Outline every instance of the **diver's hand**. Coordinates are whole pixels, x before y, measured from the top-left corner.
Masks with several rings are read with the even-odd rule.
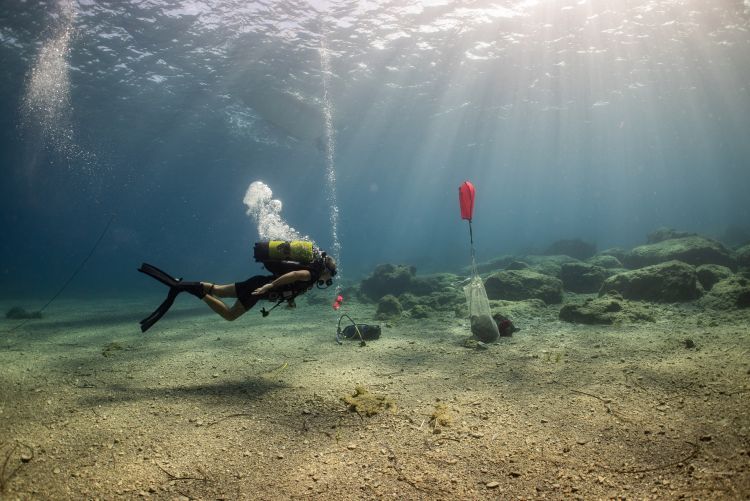
[[[269,283],[257,288],[254,292],[253,290],[252,295],[261,295],[265,294],[270,291],[273,287],[271,283]]]

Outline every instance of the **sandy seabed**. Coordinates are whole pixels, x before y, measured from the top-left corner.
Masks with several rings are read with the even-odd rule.
[[[604,326],[575,325],[558,321],[559,304],[513,319],[522,330],[485,350],[464,347],[469,322],[451,314],[426,320],[402,319],[382,324],[382,338],[363,347],[351,340],[340,346],[334,341],[337,315],[328,305],[300,302],[296,311],[278,309],[265,319],[255,310],[229,324],[189,297],[181,297],[167,316],[146,334],[140,334],[137,322],[162,300],[161,296],[135,300],[57,301],[44,317],[10,331],[19,321],[0,319],[0,499],[374,499],[750,499],[750,311],[706,313],[690,305],[660,305],[657,322]],[[357,384],[394,402],[397,407],[369,417],[350,410],[342,398],[353,394]],[[353,304],[343,310],[359,322],[374,323],[374,306]],[[2,303],[3,312],[16,304]]]

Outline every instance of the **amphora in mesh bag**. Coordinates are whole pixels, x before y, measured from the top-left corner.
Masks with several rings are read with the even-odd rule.
[[[472,334],[479,340],[486,343],[496,341],[499,336],[498,327],[492,316],[490,307],[485,288],[481,278],[478,274],[474,274],[469,282],[464,288],[464,290],[467,301]]]

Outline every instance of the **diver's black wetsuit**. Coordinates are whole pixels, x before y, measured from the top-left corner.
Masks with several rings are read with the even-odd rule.
[[[237,297],[246,310],[250,310],[259,300],[268,300],[275,301],[274,297],[282,298],[279,294],[285,292],[291,291],[295,296],[305,292],[313,287],[318,280],[322,272],[321,266],[314,263],[308,266],[293,262],[285,261],[280,262],[268,263],[263,264],[274,275],[256,275],[242,282],[238,282],[234,284]],[[305,270],[310,272],[311,278],[309,281],[292,283],[275,289],[267,294],[261,295],[252,295],[253,291],[271,282],[277,278],[289,272]]]
[[[277,277],[273,276],[262,276],[254,276],[242,282],[238,282],[234,284],[236,292],[237,298],[242,304],[246,310],[250,310],[259,300],[267,299],[267,294],[263,295],[252,295],[253,291],[273,281]]]

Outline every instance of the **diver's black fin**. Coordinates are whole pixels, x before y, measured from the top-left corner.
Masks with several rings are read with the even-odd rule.
[[[165,300],[147,317],[140,321],[141,328],[141,332],[145,332],[166,314],[173,304],[179,292],[176,288],[171,288]]]
[[[142,263],[142,264],[138,271],[143,273],[159,281],[170,288],[179,285],[180,280],[176,279],[167,273],[161,270],[154,266],[147,263]]]
[[[177,279],[156,267],[147,263],[142,263],[142,266],[137,270],[153,278],[171,288],[176,288],[178,292],[187,292],[202,300],[205,295],[204,287],[201,282],[195,282],[183,281],[182,278]]]

